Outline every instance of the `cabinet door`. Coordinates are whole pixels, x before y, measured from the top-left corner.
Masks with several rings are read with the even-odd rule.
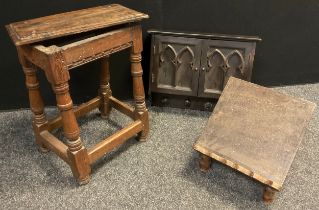
[[[198,96],[201,97],[211,97],[218,98],[220,95],[229,78],[229,77],[233,76],[245,80],[250,81],[253,61],[255,52],[255,42],[241,42],[231,41],[211,40],[207,40],[203,43],[202,56],[201,61],[202,65],[200,73]]]
[[[201,40],[189,38],[155,35],[153,42],[153,51],[151,68],[151,90],[154,92],[183,95],[196,96],[198,91],[198,83],[201,52]]]

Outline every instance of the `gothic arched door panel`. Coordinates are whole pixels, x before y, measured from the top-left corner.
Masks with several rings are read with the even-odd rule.
[[[173,94],[182,95],[186,95],[197,96],[198,82],[200,62],[201,52],[201,40],[188,38],[182,38],[174,39],[174,37],[157,36],[155,40],[155,44],[152,50],[154,50],[153,54],[155,59],[153,59],[152,68],[151,82],[152,90],[155,90],[156,92]]]
[[[161,69],[158,73],[158,83],[162,85],[174,86],[175,84],[175,78],[176,64],[176,60],[177,54],[174,48],[169,44],[161,51],[160,57],[159,68]]]
[[[176,61],[177,59],[177,68],[175,78],[175,86],[177,86],[183,88],[190,88],[192,87],[193,75],[193,70],[195,70],[193,67],[195,61],[194,54],[193,50],[189,47],[188,46],[183,48],[179,51]]]
[[[254,43],[249,46],[249,43],[241,42],[226,41],[216,40],[207,40],[203,45],[201,61],[202,63],[202,67],[200,72],[198,94],[199,97],[211,97],[218,98],[222,92],[228,80],[231,76],[239,78],[245,80],[250,80],[251,72],[251,62],[245,63],[251,56],[252,48],[254,47]]]
[[[210,52],[208,52],[207,57],[207,68],[204,70],[206,71],[204,87],[207,91],[207,89],[212,90],[217,90],[218,94],[220,89],[221,91],[223,87],[223,82],[225,75],[224,69],[223,67],[225,63],[226,59],[222,52],[219,49],[215,49]]]
[[[246,64],[244,60],[243,55],[240,51],[236,50],[233,50],[228,54],[226,60],[227,64],[227,71],[224,77],[223,82],[223,86],[224,88],[228,81],[228,79],[232,76],[233,76],[240,79],[246,80],[245,69]]]

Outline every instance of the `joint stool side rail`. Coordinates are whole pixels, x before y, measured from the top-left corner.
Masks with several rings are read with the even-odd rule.
[[[109,137],[101,141],[97,144],[88,150],[88,154],[90,162],[91,165],[93,163],[110,151],[119,146],[139,132],[143,130],[143,125],[142,121],[138,120],[137,120]]]
[[[70,164],[67,153],[68,147],[62,142],[49,132],[47,131],[43,131],[40,133],[40,137],[43,144],[56,154],[67,163]]]
[[[105,33],[94,37],[89,38],[66,45],[59,47],[61,46],[52,45],[47,47],[42,45],[34,45],[36,46],[29,45],[21,46],[21,50],[24,55],[27,55],[27,58],[33,63],[38,66],[42,69],[47,69],[50,57],[59,51],[63,53],[64,59],[69,70],[71,69],[84,64],[103,57],[109,54],[123,50],[128,48],[132,46],[132,40],[131,33],[132,27],[127,27],[127,28]],[[82,51],[83,49],[91,49],[89,50]]]
[[[82,104],[74,109],[74,113],[76,117],[77,118],[82,116],[99,107],[101,102],[101,98],[100,97],[96,97],[87,102]],[[48,130],[51,131],[62,126],[62,120],[61,116],[59,116],[50,120],[49,121],[49,126]]]
[[[73,69],[80,66],[91,62],[96,60],[101,59],[114,53],[130,48],[132,45],[131,43],[128,43],[121,45],[111,49],[101,52],[100,53],[93,56],[84,58],[80,60],[76,61],[73,62],[68,64],[67,66],[69,70]]]
[[[110,98],[111,106],[117,110],[133,119],[135,119],[135,114],[134,110],[136,110],[132,107],[123,102],[120,101],[112,96]]]
[[[31,46],[33,45],[24,45],[20,47],[19,47],[21,52],[26,58],[27,59],[35,65],[41,68],[42,69],[48,69],[49,67],[49,54],[47,54],[46,49],[47,48],[41,45]]]
[[[126,49],[132,41],[131,32],[131,27],[129,27],[124,29],[118,30],[104,34],[99,35],[95,37],[89,38],[67,45],[58,48],[63,52],[66,66],[69,66],[79,61],[89,59],[94,57],[98,57],[99,54],[101,58],[107,54],[110,54],[110,50],[118,48],[124,45]]]
[[[257,180],[262,183],[271,187],[279,191],[282,187],[282,184],[278,183],[268,179],[261,175],[255,172],[254,172],[247,168],[243,166],[228,159],[226,159],[215,153],[209,151],[203,147],[195,144],[193,147],[195,150],[214,159],[215,160],[236,170],[239,171],[244,174]]]
[[[76,49],[80,46],[89,46],[96,41],[100,41],[102,42],[106,40],[104,39],[110,39],[110,37],[115,36],[117,38],[122,35],[124,34],[122,33],[129,32],[131,29],[131,27],[125,27],[127,28],[123,28],[107,32],[94,36],[82,39],[82,40],[77,41],[61,46],[61,50],[65,51],[69,50]]]

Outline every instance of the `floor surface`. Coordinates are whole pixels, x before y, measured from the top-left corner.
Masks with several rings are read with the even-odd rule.
[[[91,182],[84,186],[79,187],[74,180],[68,165],[51,152],[44,154],[37,151],[31,126],[31,112],[27,110],[0,113],[0,197],[1,209],[174,209],[318,209],[319,203],[319,108],[316,109],[315,114],[306,130],[303,140],[289,172],[282,191],[278,193],[274,202],[267,206],[261,200],[263,186],[257,182],[221,164],[215,163],[212,170],[206,174],[200,171],[197,164],[198,154],[191,148],[207,122],[210,113],[206,112],[166,108],[150,107],[150,113],[151,131],[147,142],[141,143],[132,139],[94,164]],[[81,136],[86,146],[90,146],[131,121],[116,111],[112,111],[110,119],[104,120],[98,117],[99,112],[95,111],[80,119]],[[276,88],[276,90],[292,95],[301,97],[319,104],[319,84],[309,84]],[[53,107],[46,111],[51,115],[57,112]],[[61,136],[61,132],[57,131],[57,136]]]

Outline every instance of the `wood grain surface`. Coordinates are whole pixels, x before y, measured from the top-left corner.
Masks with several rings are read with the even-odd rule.
[[[232,77],[227,84],[210,118],[204,131],[194,146],[194,149],[257,180],[275,189],[279,190],[283,184],[301,141],[303,132],[314,111],[316,104],[302,99],[294,98],[254,84]]]
[[[6,27],[13,41],[17,46],[51,39],[63,36],[85,32],[108,27],[116,25],[139,21],[148,17],[148,15],[141,13],[117,4],[111,4],[92,8],[63,13],[39,18],[18,22],[7,25]]]

